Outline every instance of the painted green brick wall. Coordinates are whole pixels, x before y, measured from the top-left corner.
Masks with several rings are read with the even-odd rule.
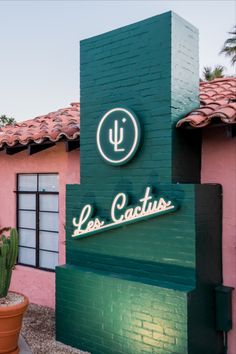
[[[66,250],[67,264],[57,268],[57,286],[56,333],[59,340],[96,354],[139,354],[143,353],[176,354],[221,354],[222,338],[214,329],[214,286],[221,283],[220,222],[221,218],[220,191],[219,186],[196,186],[192,184],[172,184],[172,182],[190,182],[198,180],[199,171],[199,138],[188,151],[183,145],[174,127],[176,120],[198,105],[198,34],[196,29],[178,16],[170,12],[81,42],[81,185],[67,185],[66,216],[66,229],[67,235]],[[96,214],[108,218],[113,197],[119,192],[127,192],[132,198],[132,203],[137,202],[148,185],[153,186],[156,193],[176,200],[180,207],[176,212],[101,233],[80,240],[72,239],[72,218],[79,216],[82,207],[88,203],[96,205]],[[118,167],[107,165],[98,154],[95,137],[98,123],[105,112],[120,105],[130,107],[138,116],[142,125],[143,139],[141,149],[128,164]],[[197,158],[197,167],[190,169],[188,161]],[[209,250],[212,256],[209,262]]]
[[[198,61],[198,33],[195,28],[173,13],[170,12],[81,42],[81,137],[81,185],[88,190],[94,190],[94,174],[96,168],[96,181],[102,178],[106,178],[106,185],[123,182],[118,178],[135,178],[135,184],[139,188],[143,188],[143,179],[147,177],[158,182],[170,183],[172,179],[172,160],[174,153],[172,142],[172,126],[177,118],[198,105],[198,88],[199,84]],[[106,165],[98,154],[95,139],[98,122],[105,112],[111,108],[119,105],[131,107],[141,120],[144,132],[142,149],[128,165],[119,168]],[[100,186],[104,189],[102,182]],[[103,168],[94,167],[99,166]]]
[[[215,331],[214,287],[221,282],[221,257],[220,248],[221,234],[220,230],[221,216],[220,187],[212,185],[195,186],[187,185],[172,185],[172,193],[182,207],[176,213],[153,219],[155,226],[144,222],[130,226],[138,226],[135,232],[116,229],[114,235],[110,232],[75,241],[68,237],[67,249],[75,256],[70,260],[71,264],[57,270],[57,337],[62,341],[90,351],[95,354],[121,353],[125,354],[138,353],[221,354],[222,346],[222,336]],[[68,224],[78,207],[79,194],[78,186],[68,186],[67,210]],[[137,329],[134,311],[149,319],[149,325],[142,323]],[[147,326],[159,326],[162,336],[151,330],[151,333],[145,332]],[[140,225],[144,235],[142,243],[136,242]],[[103,342],[98,345],[96,340],[97,336]],[[131,320],[124,322],[124,314]],[[114,340],[112,352],[110,346],[111,340]],[[152,261],[148,258],[152,251]],[[150,335],[148,340],[144,333]],[[105,332],[108,325],[108,334]],[[68,230],[69,236],[72,230]]]
[[[124,279],[110,275],[106,272],[102,273],[72,266],[58,268],[57,276],[59,280],[57,284],[58,301],[60,305],[57,314],[58,321],[61,320],[57,330],[57,335],[61,341],[98,354],[132,354],[143,353],[148,354],[152,353],[161,354],[174,353],[182,354],[187,353],[187,296],[185,292],[162,288],[148,284],[142,283],[137,279],[130,277]],[[72,281],[74,285],[71,290]]]
[[[156,278],[158,272],[160,281],[171,281],[178,277],[178,282],[195,284],[195,248],[194,187],[191,185],[172,185],[164,186],[158,184],[156,190],[163,195],[170,195],[177,200],[181,207],[176,213],[154,218],[143,222],[117,228],[108,232],[101,233],[94,237],[90,237],[76,241],[69,236],[73,233],[71,220],[74,216],[79,214],[80,208],[84,205],[86,201],[96,205],[98,214],[109,218],[108,210],[116,193],[116,190],[108,190],[96,191],[96,197],[94,198],[93,194],[86,193],[85,198],[81,198],[80,186],[68,186],[67,193],[67,223],[68,227],[67,252],[67,262],[71,264],[80,265],[92,265],[101,268],[111,267],[118,272],[129,272],[137,274]],[[119,190],[124,190],[131,193],[135,183],[130,179],[128,185],[119,186]],[[142,185],[148,185],[148,181],[144,180]],[[140,197],[143,188],[137,193]],[[107,209],[101,207],[106,205]]]

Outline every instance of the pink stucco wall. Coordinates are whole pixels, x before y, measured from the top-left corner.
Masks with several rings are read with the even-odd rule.
[[[223,266],[223,281],[224,285],[233,287],[236,289],[236,138],[231,138],[227,135],[226,128],[206,128],[203,132],[202,160],[201,183],[218,183],[222,185],[223,191],[223,230],[222,238]],[[229,347],[228,354],[236,354],[236,291],[233,291],[233,328],[229,333]]]
[[[80,181],[80,158],[78,149],[67,153],[63,142],[59,142],[55,146],[43,151],[30,156],[24,151],[10,156],[0,151],[0,226],[16,226],[16,196],[14,192],[16,189],[16,175],[19,173],[59,173],[59,264],[65,264],[65,233],[64,229],[65,219],[65,188],[66,184],[78,184]],[[31,302],[51,307],[55,307],[55,273],[35,269],[29,267],[17,266],[13,273],[11,285],[11,289],[26,294],[29,298]]]

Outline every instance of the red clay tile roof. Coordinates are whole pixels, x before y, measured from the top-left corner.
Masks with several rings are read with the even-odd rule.
[[[200,92],[199,96],[200,104],[200,108],[192,111],[187,116],[177,122],[177,128],[185,125],[189,125],[195,128],[200,128],[208,125],[215,122],[216,120],[221,121],[224,123],[232,124],[236,123],[236,78],[227,78],[217,79],[210,81],[204,82],[200,82]]]
[[[71,107],[60,109],[56,112],[52,112],[46,115],[37,117],[33,119],[17,123],[17,124],[7,126],[0,128],[0,149],[4,146],[8,146],[12,147],[18,144],[24,145],[28,145],[30,142],[34,142],[40,144],[45,140],[49,140],[53,142],[58,142],[61,138],[65,138],[69,140],[73,140],[77,138],[80,134],[80,103],[71,103]]]
[[[56,142],[63,138],[70,140],[76,139],[80,134],[80,103],[72,103],[71,107],[60,109],[58,111],[50,113],[46,115],[37,117],[31,120],[24,121],[16,124],[0,128],[0,149],[6,146],[14,146],[18,144],[27,145],[32,142],[40,144],[47,139],[52,142]],[[195,128],[200,128],[208,125],[217,119],[230,124],[236,123],[236,78],[224,78],[214,80],[207,82],[200,82],[200,92],[199,96],[200,102],[200,108],[192,111],[184,118],[178,121],[177,126],[189,125]]]

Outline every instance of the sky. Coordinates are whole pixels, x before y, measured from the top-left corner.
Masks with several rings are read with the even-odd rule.
[[[50,1],[19,1],[6,1],[0,0],[0,113],[13,117],[18,121],[30,119],[70,105],[70,103],[79,101],[80,94],[79,71],[79,46],[80,40],[96,35],[172,10],[195,26],[199,29],[199,47],[200,75],[204,66],[212,66],[219,64],[225,66],[227,75],[235,75],[235,69],[231,65],[229,59],[219,53],[229,32],[236,23],[236,1],[200,0],[196,1],[188,0],[183,1],[145,0],[134,1],[123,0],[115,1],[111,0],[103,1],[98,0]]]

